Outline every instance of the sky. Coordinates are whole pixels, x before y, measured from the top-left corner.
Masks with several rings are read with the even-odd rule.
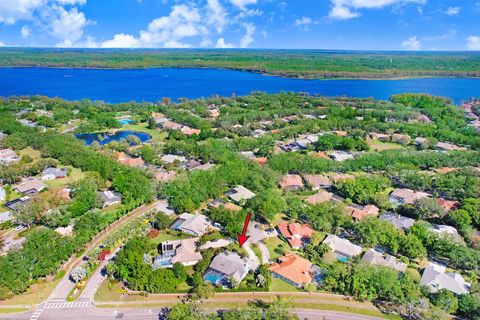
[[[304,49],[374,50],[397,50],[480,51],[480,0],[254,0],[4,0],[0,0],[0,45],[17,47],[136,48],[249,48]]]

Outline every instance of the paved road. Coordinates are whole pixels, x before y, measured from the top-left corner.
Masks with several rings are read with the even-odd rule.
[[[77,305],[63,305],[49,304],[45,306],[40,314],[36,318],[32,317],[32,313],[26,313],[11,315],[0,316],[0,319],[11,320],[26,320],[30,319],[39,320],[101,320],[105,319],[140,320],[158,320],[161,309],[157,308],[134,308],[108,309],[96,308],[90,305],[82,306],[80,301]],[[383,318],[372,317],[346,313],[320,310],[298,309],[293,310],[301,320],[378,320]]]

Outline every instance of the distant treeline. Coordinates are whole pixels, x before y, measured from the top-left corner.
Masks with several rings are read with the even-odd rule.
[[[454,53],[437,53],[367,52],[336,51],[292,50],[205,50],[184,49],[130,50],[44,49],[2,48],[0,52],[0,67],[54,67],[77,68],[107,68],[120,69],[173,67],[178,68],[218,68],[256,72],[288,77],[320,79],[339,78],[366,78],[371,79],[413,77],[480,77],[480,54],[464,52]]]

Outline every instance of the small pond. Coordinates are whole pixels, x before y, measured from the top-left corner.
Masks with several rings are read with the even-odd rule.
[[[87,145],[91,145],[93,142],[97,141],[100,145],[104,145],[114,141],[120,142],[119,141],[126,138],[131,135],[135,136],[139,138],[141,142],[146,142],[150,140],[152,136],[147,133],[132,131],[127,130],[125,131],[118,131],[111,133],[107,132],[97,133],[93,133],[75,134],[76,138],[84,141]]]

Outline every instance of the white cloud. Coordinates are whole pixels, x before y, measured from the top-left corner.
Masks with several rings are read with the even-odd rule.
[[[257,2],[257,0],[230,0],[231,3],[241,9],[243,9],[247,6],[249,5],[256,4]]]
[[[106,41],[101,44],[101,47],[106,48],[128,48],[139,47],[140,43],[138,39],[137,39],[131,35],[120,33],[121,34],[116,34],[113,39]]]
[[[240,47],[243,48],[247,48],[254,40],[253,36],[255,31],[255,25],[254,27],[253,23],[245,23],[244,26],[246,32],[245,33],[243,37],[241,38],[240,43]]]
[[[313,20],[311,18],[304,16],[302,18],[298,19],[295,20],[294,24],[297,26],[307,26],[312,24],[313,22]]]
[[[449,7],[444,13],[447,15],[451,16],[458,15],[460,12],[461,11],[461,7]]]
[[[227,19],[227,13],[224,8],[220,3],[219,0],[207,0],[207,20],[210,25],[214,26],[217,32],[221,33],[228,22]]]
[[[56,0],[59,4],[64,5],[83,5],[87,3],[87,0]]]
[[[56,6],[51,7],[53,8],[53,18],[50,23],[49,27],[53,35],[62,41],[56,45],[62,47],[72,47],[76,45],[83,37],[84,29],[87,25],[91,23],[86,18],[83,12],[77,11],[79,10],[75,7],[68,10],[61,6]]]
[[[30,28],[26,25],[24,25],[21,29],[21,34],[22,38],[28,38],[30,35]]]
[[[224,38],[219,38],[216,43],[215,48],[233,48],[233,45],[228,43],[226,43]]]
[[[425,4],[427,0],[330,0],[331,4],[331,9],[329,15],[330,18],[339,20],[343,20],[355,18],[360,16],[359,10],[364,9],[378,9],[393,5],[398,6],[402,6],[410,3],[421,4]]]
[[[33,11],[45,4],[45,0],[20,0],[22,1],[14,0],[0,0],[0,23],[10,24],[14,24],[17,20],[28,19],[32,18]]]
[[[467,46],[468,50],[476,51],[480,51],[480,36],[471,36],[467,38]]]
[[[412,51],[417,51],[421,49],[421,42],[416,35],[411,37],[401,43],[402,48]]]

